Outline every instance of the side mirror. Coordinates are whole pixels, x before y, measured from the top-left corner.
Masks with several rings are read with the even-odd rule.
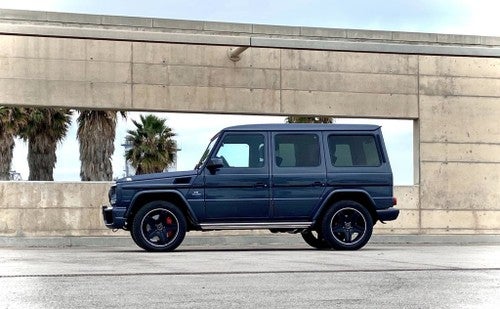
[[[210,158],[206,166],[209,171],[213,174],[219,169],[223,167],[224,165],[222,158],[214,157],[215,158]]]

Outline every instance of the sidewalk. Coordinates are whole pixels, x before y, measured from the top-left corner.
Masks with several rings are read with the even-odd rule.
[[[186,237],[182,244],[183,247],[218,246],[233,246],[250,247],[261,246],[298,247],[307,246],[299,234],[266,234],[249,232],[241,235],[231,235],[217,234],[217,232],[212,232],[208,233],[187,233]],[[65,237],[10,237],[0,236],[0,247],[90,247],[94,246],[107,247],[124,247],[135,246],[133,240],[128,236],[75,237],[77,236]],[[500,244],[500,235],[373,235],[369,244],[420,244],[443,245],[457,245]]]

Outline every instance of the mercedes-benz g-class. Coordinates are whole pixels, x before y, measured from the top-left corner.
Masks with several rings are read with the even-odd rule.
[[[377,221],[396,220],[400,211],[393,207],[396,203],[393,193],[393,177],[380,126],[370,125],[303,124],[262,124],[235,126],[224,129],[214,136],[193,171],[137,175],[118,180],[109,191],[109,205],[103,207],[102,212],[106,226],[112,229],[124,229],[130,231],[132,238],[139,247],[149,251],[172,251],[181,244],[187,231],[197,230],[268,229],[272,232],[300,233],[305,241],[313,247],[320,249],[356,250],[364,246],[371,237],[373,226]]]

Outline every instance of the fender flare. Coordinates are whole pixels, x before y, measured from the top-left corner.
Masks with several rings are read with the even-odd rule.
[[[376,212],[376,206],[375,202],[371,196],[364,190],[360,189],[337,189],[339,190],[334,190],[329,193],[323,200],[317,211],[315,213],[313,218],[313,222],[317,222],[320,215],[324,212],[325,208],[330,206],[330,202],[334,195],[343,194],[361,194],[369,201],[370,205],[365,206],[369,206],[368,211],[374,215],[374,219],[377,219]]]
[[[141,191],[134,195],[124,215],[124,218],[128,218],[138,199],[143,196],[153,194],[174,194],[182,200],[185,205],[187,213],[191,220],[192,220],[193,224],[198,225],[198,221],[196,216],[189,203],[186,199],[179,191],[170,189],[171,190],[147,190]]]

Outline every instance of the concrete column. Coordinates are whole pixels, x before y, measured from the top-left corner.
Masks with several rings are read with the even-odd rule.
[[[435,234],[446,233],[473,234],[500,233],[500,144],[500,128],[498,120],[500,116],[500,59],[451,57],[421,56],[419,66],[419,84],[420,100],[419,104],[420,142],[420,185],[421,221],[423,233]]]

